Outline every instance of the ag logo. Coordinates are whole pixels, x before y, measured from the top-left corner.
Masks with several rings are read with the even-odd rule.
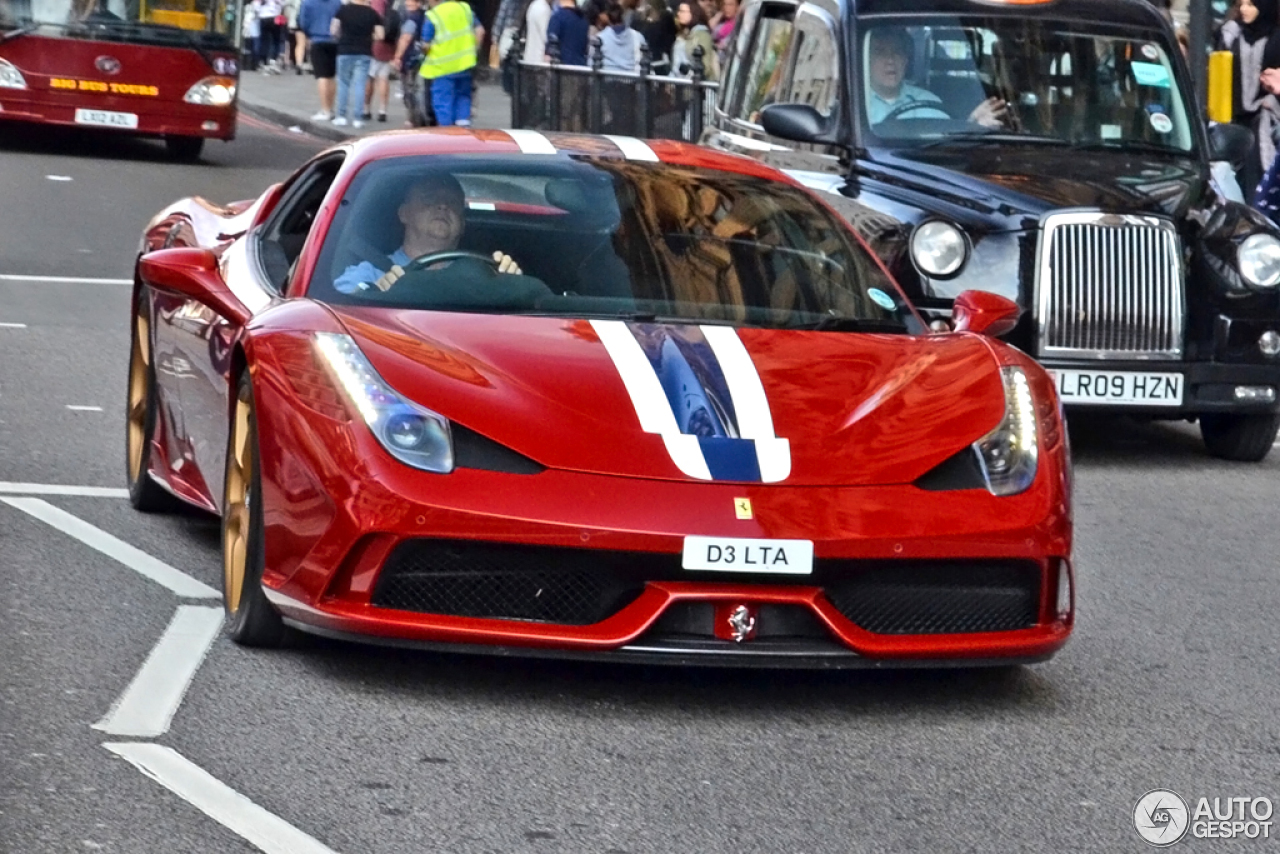
[[[96,57],[94,65],[101,72],[105,74],[112,75],[118,74],[121,69],[121,64],[119,60],[113,57],[106,55]]]
[[[1158,789],[1147,792],[1138,802],[1134,811],[1134,820],[1135,828],[1145,841],[1157,847],[1167,847],[1180,841],[1187,832],[1189,825],[1189,816],[1186,803],[1181,797],[1172,791]]]

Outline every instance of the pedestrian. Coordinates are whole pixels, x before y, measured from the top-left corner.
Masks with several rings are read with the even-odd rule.
[[[384,32],[383,38],[373,41],[373,50],[364,97],[364,109],[362,117],[366,121],[372,119],[372,111],[375,99],[379,102],[378,122],[386,122],[388,105],[390,94],[390,77],[400,33],[401,23],[400,17],[391,0],[371,0],[371,8],[378,13],[382,20]]]
[[[728,51],[732,36],[735,30],[739,8],[739,0],[721,0],[720,21],[711,28],[713,42],[721,67],[723,67]]]
[[[1266,156],[1268,147],[1262,137],[1269,136],[1269,122],[1262,117],[1263,99],[1269,94],[1261,87],[1261,76],[1265,66],[1264,59],[1271,37],[1277,26],[1277,0],[1237,0],[1219,33],[1219,48],[1233,53],[1233,123],[1249,128],[1255,135],[1255,152],[1244,163],[1239,175],[1240,186],[1248,190],[1257,186],[1265,168],[1269,167],[1272,159]]]
[[[334,126],[347,126],[350,114],[350,124],[358,129],[364,125],[361,106],[372,57],[373,43],[383,38],[384,32],[380,16],[369,6],[369,0],[350,0],[335,13],[331,25],[331,33],[337,40],[337,96],[333,121]]]
[[[259,52],[263,73],[279,73],[279,59],[283,13],[282,0],[255,0],[255,6],[259,20],[260,33]]]
[[[603,64],[602,69],[608,71],[634,72],[638,70],[644,38],[639,32],[627,26],[624,19],[624,8],[615,0],[608,0],[603,9],[605,24],[599,34]]]
[[[522,58],[524,62],[533,63],[546,63],[546,46],[548,27],[552,12],[552,0],[531,0],[525,14],[525,46]]]
[[[243,50],[246,70],[253,71],[258,68],[259,43],[261,32],[256,6],[262,0],[254,0],[245,7],[242,24]]]
[[[313,121],[331,121],[334,117],[336,83],[337,45],[332,33],[332,20],[342,5],[341,0],[303,0],[299,15],[299,28],[305,52],[309,48],[313,75],[317,82],[320,110],[311,117]]]
[[[511,94],[513,87],[512,71],[507,59],[519,33],[521,16],[525,0],[502,0],[494,19],[492,31],[494,39],[494,48],[501,71],[501,84],[505,93]]]
[[[682,0],[677,7],[675,19],[679,31],[672,50],[672,76],[691,77],[694,53],[697,48],[702,47],[703,79],[710,81],[718,80],[718,62],[710,30],[707,26],[704,11],[696,0]]]
[[[419,35],[423,31],[426,18],[421,0],[405,0],[405,12],[402,18],[400,35],[393,61],[399,68],[406,112],[406,127],[420,127],[435,124],[429,115],[430,99],[420,92],[424,87],[424,81],[419,75],[423,55]]]
[[[286,22],[285,40],[282,51],[284,64],[290,66],[296,75],[300,75],[302,71],[303,55],[304,51],[299,49],[303,42],[298,26],[298,15],[300,7],[300,0],[285,0],[284,11]]]
[[[559,5],[552,14],[547,29],[547,41],[549,45],[554,39],[558,45],[558,62],[563,65],[586,66],[590,23],[583,11],[577,4],[576,0],[560,0]],[[546,59],[550,60],[549,53]]]
[[[471,115],[473,76],[479,46],[484,37],[484,28],[477,22],[470,6],[461,0],[430,0],[423,27],[423,41],[426,45],[426,53],[419,74],[427,83],[425,95],[429,100],[439,126],[471,126]]]
[[[639,27],[648,45],[651,59],[651,69],[654,74],[665,75],[671,71],[671,56],[677,34],[677,27],[673,13],[664,0],[644,0],[644,5],[641,9]]]

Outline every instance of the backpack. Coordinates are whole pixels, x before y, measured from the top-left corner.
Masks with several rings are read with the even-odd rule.
[[[384,19],[384,42],[392,46],[396,46],[400,37],[401,25],[401,18],[399,12],[389,2]]]

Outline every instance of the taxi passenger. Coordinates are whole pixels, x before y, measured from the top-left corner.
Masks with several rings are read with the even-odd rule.
[[[867,108],[869,122],[873,125],[881,123],[889,116],[906,119],[946,119],[951,117],[942,107],[941,98],[929,91],[905,81],[909,60],[914,50],[914,43],[909,33],[902,27],[882,27],[872,31],[869,37],[869,83]],[[1004,127],[1008,116],[1008,104],[998,97],[990,97],[975,107],[968,117],[968,121],[987,127],[998,128]]]

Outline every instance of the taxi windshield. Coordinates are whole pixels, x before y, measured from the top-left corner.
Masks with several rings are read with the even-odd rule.
[[[38,32],[44,36],[86,37],[98,40],[229,50],[237,12],[236,0],[0,0],[0,38],[5,37],[2,30],[9,30],[9,37],[15,37],[23,32]]]
[[[901,331],[918,321],[889,278],[842,222],[800,188],[755,177],[708,169],[601,157],[439,155],[388,159],[365,166],[349,185],[326,237],[307,295],[333,303],[431,310],[576,316],[611,316],[790,328]]]
[[[865,87],[861,119],[871,138],[887,145],[1009,144],[1046,145],[1184,153],[1194,150],[1195,138],[1169,50],[1154,34],[1123,33],[1066,22],[952,16],[910,20],[910,25],[871,21],[862,35],[862,71]]]

